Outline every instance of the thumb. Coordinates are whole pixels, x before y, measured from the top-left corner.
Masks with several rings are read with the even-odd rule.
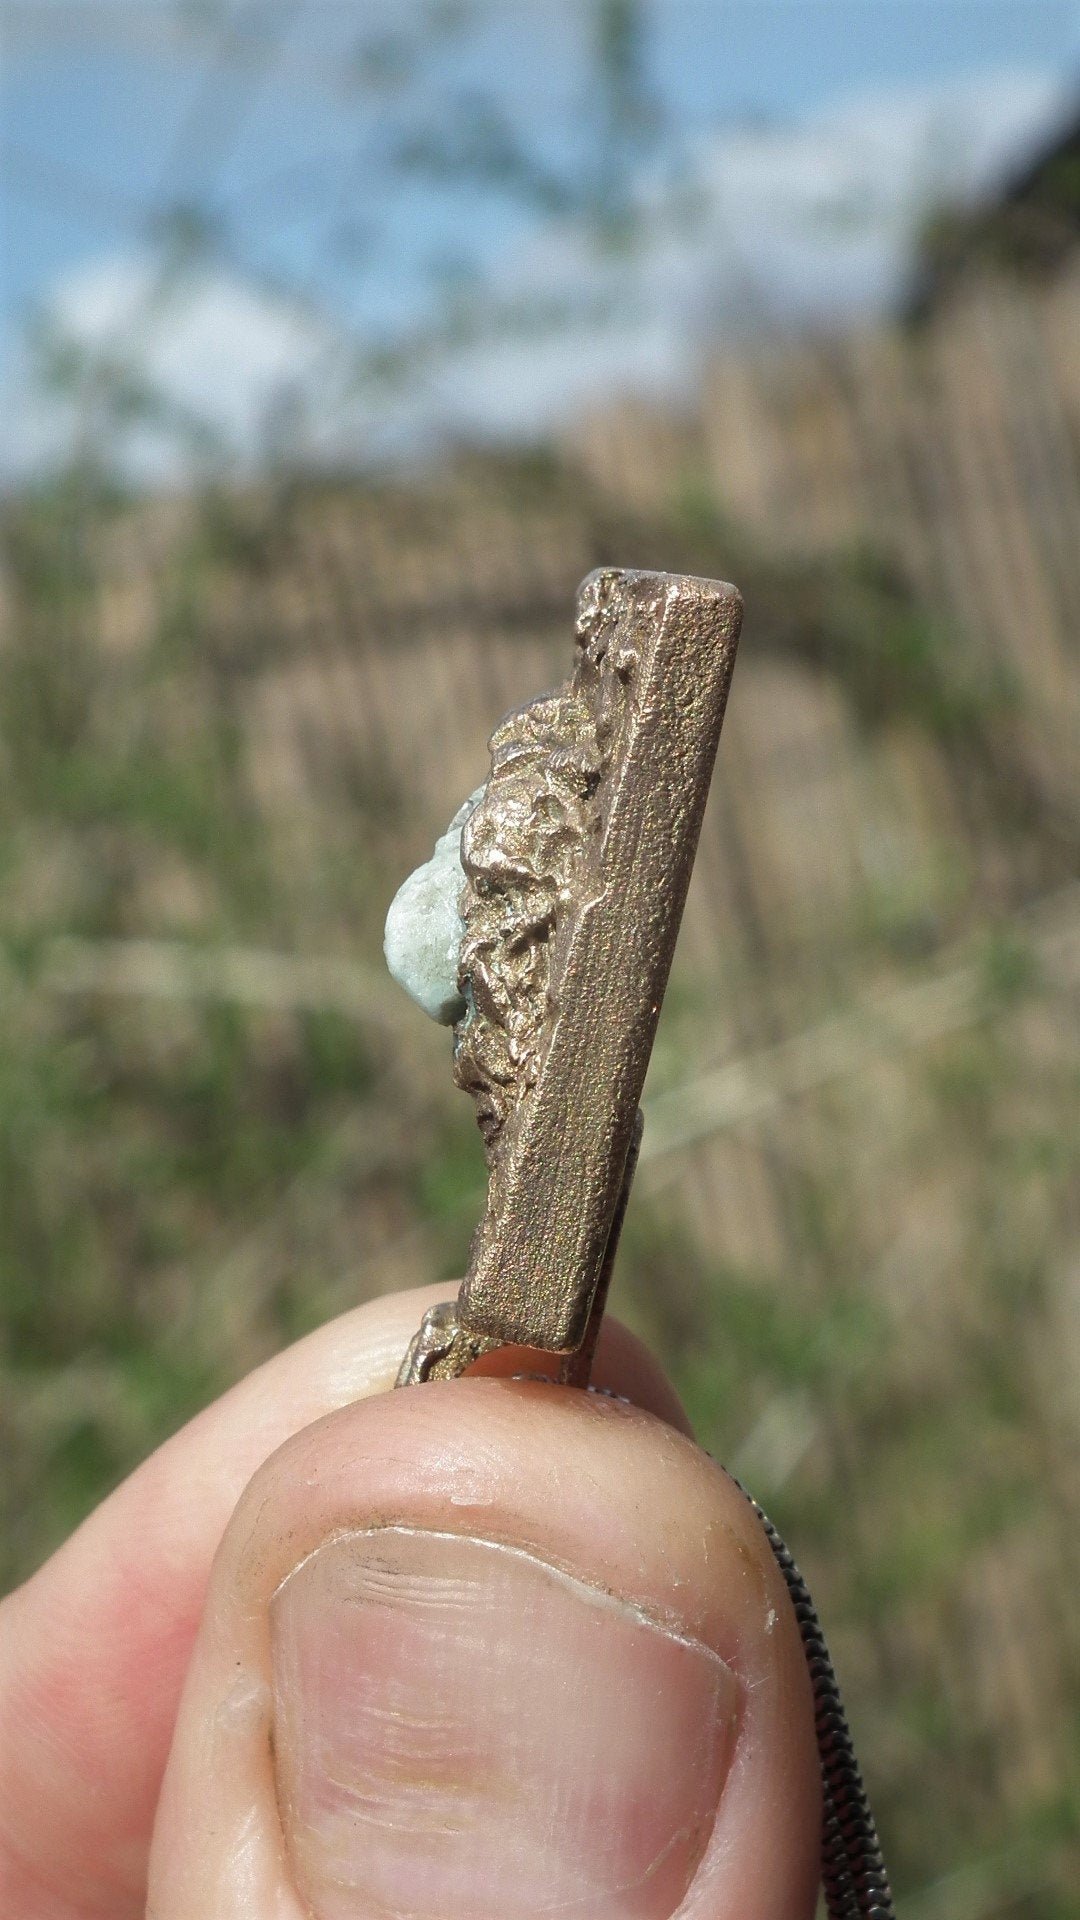
[[[370,1399],[326,1418],[288,1441],[257,1473],[227,1529],[214,1569],[159,1806],[151,1859],[149,1920],[528,1920],[550,1914],[593,1920],[794,1920],[813,1914],[818,1874],[819,1783],[807,1673],[786,1591],[755,1517],[735,1487],[682,1435],[647,1411],[613,1399],[507,1379],[469,1379]]]

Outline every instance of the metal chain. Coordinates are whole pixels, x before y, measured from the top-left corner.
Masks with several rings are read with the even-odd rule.
[[[816,1733],[823,1787],[822,1877],[829,1920],[895,1920],[895,1908],[875,1824],[866,1793],[833,1665],[811,1595],[784,1541],[751,1494],[736,1480],[759,1520],[784,1579],[794,1607],[812,1684]]]

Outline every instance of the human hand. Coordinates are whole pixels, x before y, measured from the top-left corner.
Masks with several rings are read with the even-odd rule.
[[[785,1586],[749,1504],[692,1442],[672,1390],[638,1342],[616,1323],[605,1323],[595,1378],[633,1403],[505,1378],[468,1379],[387,1394],[411,1333],[444,1287],[377,1300],[321,1329],[247,1378],[150,1458],[0,1610],[0,1915],[12,1920],[320,1920],[669,1920],[810,1920],[817,1890],[820,1802],[809,1681]],[[489,1370],[514,1370],[514,1356],[494,1355]]]

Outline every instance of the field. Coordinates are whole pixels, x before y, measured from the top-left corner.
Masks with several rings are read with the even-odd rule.
[[[564,673],[573,589],[590,566],[609,561],[725,575],[743,587],[749,614],[702,850],[650,1081],[646,1145],[612,1303],[662,1351],[707,1444],[747,1480],[801,1559],[828,1628],[910,1920],[1077,1915],[1080,1694],[1080,1395],[1080,901],[1075,878],[1080,815],[1040,731],[1038,702],[1013,661],[973,647],[961,617],[858,531],[794,552],[731,512],[691,436],[668,453],[662,497],[620,497],[597,453],[464,460],[408,485],[298,482],[139,505],[81,479],[8,507],[0,664],[2,993],[0,1004],[0,1354],[5,1582],[27,1574],[116,1480],[188,1415],[267,1354],[358,1298],[461,1271],[484,1180],[469,1106],[450,1086],[445,1037],[412,1012],[381,970],[380,927],[390,895],[485,769],[484,738],[500,712]]]

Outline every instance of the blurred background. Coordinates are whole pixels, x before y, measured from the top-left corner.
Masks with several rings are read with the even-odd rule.
[[[447,1038],[411,1009],[381,970],[381,925],[390,896],[486,769],[485,736],[504,709],[564,675],[577,580],[604,561],[726,576],[745,591],[747,622],[698,867],[648,1088],[646,1142],[613,1303],[664,1355],[706,1443],[753,1487],[800,1559],[827,1623],[908,1920],[1080,1915],[1080,884],[1080,4],[1067,0],[8,0],[3,10],[4,432],[0,458],[0,1406],[4,1581],[24,1577],[121,1475],[194,1411],[279,1346],[367,1295],[462,1272],[485,1181],[470,1105],[451,1089]]]

